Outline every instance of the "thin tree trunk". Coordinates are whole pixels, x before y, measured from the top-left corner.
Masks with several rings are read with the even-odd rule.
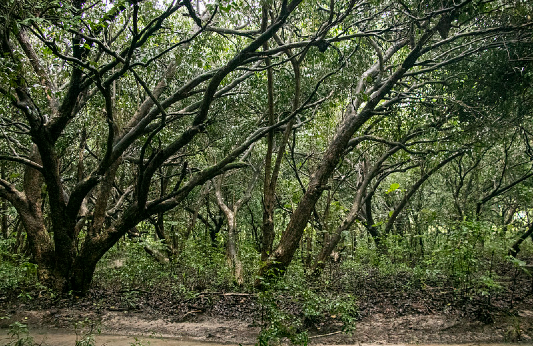
[[[24,239],[23,232],[23,227],[21,223],[20,217],[18,217],[14,228],[15,237],[16,237],[15,243],[12,248],[12,252],[15,253],[20,253],[23,246]]]
[[[215,185],[215,194],[217,202],[220,208],[224,213],[226,217],[228,225],[228,239],[226,244],[227,256],[229,264],[232,269],[235,280],[238,285],[242,285],[244,281],[243,272],[243,267],[238,255],[237,236],[237,213],[243,204],[251,197],[251,193],[258,177],[258,171],[250,181],[247,190],[241,198],[233,204],[231,209],[224,201],[221,188],[222,177],[216,180]]]
[[[271,253],[275,236],[274,223],[275,191],[275,185],[272,189],[272,161],[274,141],[274,129],[267,134],[267,151],[265,157],[265,173],[263,191],[263,219],[262,226],[261,249],[261,260],[265,261]],[[267,69],[267,84],[268,106],[268,125],[271,126],[274,124],[274,106],[273,83],[273,75],[271,66]],[[262,31],[266,30],[268,23],[268,7],[264,3],[262,10]],[[269,57],[264,60],[267,66],[271,65],[271,60]],[[267,41],[263,45],[263,50],[268,50],[269,46]]]
[[[306,238],[306,254],[305,265],[308,269],[311,265],[312,261],[313,241],[313,232],[311,231],[309,231]]]
[[[463,152],[458,152],[439,163],[439,164],[426,173],[413,185],[394,210],[385,227],[384,232],[385,235],[389,233],[391,230],[397,217],[405,207],[411,198],[418,190],[429,177],[452,160],[461,155],[463,155]]]
[[[342,222],[324,244],[323,248],[317,257],[313,266],[313,276],[318,277],[325,266],[327,260],[340,241],[343,232],[349,229],[354,222],[359,217],[359,213],[362,206],[363,202],[367,205],[367,212],[373,191],[368,194],[363,201],[363,197],[366,192],[369,185],[372,180],[377,174],[386,160],[396,152],[401,149],[401,146],[394,146],[380,157],[379,159],[370,170],[368,170],[366,160],[363,164],[363,167],[361,171],[362,180],[358,187],[351,209]],[[374,237],[373,232],[371,234],[378,247],[379,237]],[[378,231],[373,228],[366,227],[369,232]],[[365,225],[368,224],[368,218],[367,221]],[[371,214],[366,217],[371,217]],[[373,226],[373,221],[371,223]]]
[[[285,153],[285,148],[287,144],[295,122],[295,118],[292,118],[287,124],[280,142],[274,166],[272,168],[273,142],[273,131],[269,132],[267,139],[267,151],[265,159],[265,171],[263,205],[264,205],[262,231],[262,239],[261,260],[266,262],[272,251],[275,234],[274,224],[275,202],[275,196],[276,188],[282,161]],[[301,91],[300,63],[306,53],[301,54],[300,60],[292,57],[292,53],[289,49],[286,53],[289,57],[293,68],[295,87],[292,107],[292,111],[298,110]],[[268,84],[268,103],[269,125],[274,124],[273,76],[271,67],[267,70]],[[263,18],[262,27],[267,28],[268,9],[265,4],[263,8]],[[263,46],[264,51],[268,49],[268,44],[266,41]],[[270,57],[265,60],[268,66],[271,62]]]
[[[382,238],[373,218],[372,205],[372,199],[376,190],[374,188],[369,194],[365,200],[365,215],[366,219],[364,225],[368,233],[373,239],[376,246],[376,249],[379,254],[383,254],[387,251],[382,240]]]
[[[5,199],[1,199],[1,202],[0,211],[2,215],[1,218],[1,233],[3,238],[6,239],[8,238],[8,214],[7,216],[8,209],[7,202]],[[2,162],[0,169],[0,175],[1,179],[5,180],[6,178],[5,162]]]
[[[226,252],[229,266],[232,270],[233,275],[236,282],[240,285],[244,282],[242,270],[242,265],[240,260],[238,256],[238,252],[236,234],[236,212],[235,208],[231,210],[223,201],[219,182],[217,182],[216,192],[216,196],[219,206],[223,211],[226,217],[228,224],[228,238],[226,244]]]
[[[146,249],[148,253],[154,257],[157,261],[161,263],[169,261],[169,258],[173,256],[175,252],[175,247],[174,249],[173,242],[167,236],[165,232],[164,217],[165,216],[163,212],[159,212],[155,221],[154,225],[156,234],[159,240],[161,240],[166,246],[166,255],[156,252],[152,249]],[[160,197],[163,197],[166,193],[168,187],[169,179],[167,175],[171,174],[171,170],[168,170],[166,175],[163,173],[163,169],[160,169]]]
[[[230,259],[231,265],[233,271],[234,277],[238,285],[242,285],[244,281],[242,269],[242,263],[238,256],[237,241],[235,212],[232,212],[230,217],[227,213],[226,215],[228,219],[228,233],[227,250],[228,258]]]

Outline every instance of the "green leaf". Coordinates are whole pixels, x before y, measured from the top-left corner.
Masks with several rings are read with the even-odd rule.
[[[392,192],[397,190],[400,186],[398,183],[392,183],[389,188],[386,192],[386,194],[388,194]]]

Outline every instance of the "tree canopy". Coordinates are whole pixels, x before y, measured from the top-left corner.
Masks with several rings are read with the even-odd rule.
[[[520,1],[286,1],[101,1],[9,0],[0,11],[1,48],[0,81],[0,158],[1,162],[0,197],[10,202],[27,235],[28,245],[42,282],[59,290],[87,291],[99,259],[126,234],[135,235],[140,223],[152,224],[155,235],[167,244],[170,256],[180,248],[167,227],[181,224],[185,235],[193,231],[198,220],[213,227],[212,241],[224,221],[228,227],[227,250],[234,275],[240,281],[237,218],[247,208],[261,257],[256,284],[259,288],[267,278],[280,276],[287,268],[310,228],[325,234],[316,258],[308,260],[316,272],[355,223],[362,224],[380,248],[386,235],[422,225],[438,205],[442,222],[483,219],[508,225],[519,212],[531,208],[531,69],[531,5]],[[226,221],[210,218],[209,195],[216,201]]]

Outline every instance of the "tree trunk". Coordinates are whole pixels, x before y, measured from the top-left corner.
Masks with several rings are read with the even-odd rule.
[[[275,279],[284,273],[286,269],[291,262],[312,212],[323,191],[327,186],[328,181],[339,161],[344,155],[349,142],[355,132],[359,129],[372,117],[374,109],[382,99],[403,76],[409,68],[413,66],[420,53],[422,45],[435,31],[431,31],[423,36],[418,44],[408,55],[397,71],[377,90],[371,94],[362,110],[358,114],[357,112],[362,100],[358,99],[347,107],[345,114],[345,119],[338,129],[333,140],[329,145],[323,157],[316,170],[310,177],[308,188],[301,200],[282,236],[279,245],[265,263],[260,267],[258,278],[255,283],[257,287],[263,287],[263,280]],[[389,51],[392,52],[404,46],[408,42],[402,42]],[[380,63],[368,69],[369,74],[374,70],[379,70]]]
[[[231,216],[226,215],[228,219],[228,230],[227,253],[235,280],[238,285],[242,285],[244,281],[242,268],[242,263],[239,258],[238,255],[237,241],[236,224],[235,214],[233,211]]]
[[[363,161],[360,173],[360,181],[351,209],[342,222],[324,244],[323,248],[317,258],[313,267],[313,274],[316,278],[320,275],[328,259],[339,242],[344,231],[348,230],[359,216],[363,201],[366,206],[366,221],[365,225],[369,223],[374,224],[373,220],[368,220],[372,218],[370,205],[374,190],[370,191],[367,196],[363,199],[364,195],[367,191],[369,185],[373,178],[377,175],[383,164],[387,159],[402,148],[399,146],[395,146],[382,155],[374,165],[369,169],[366,160]],[[372,236],[378,246],[379,237]],[[378,230],[372,228],[370,232]]]
[[[310,182],[307,190],[300,202],[281,238],[279,245],[264,264],[260,268],[258,277],[260,278],[256,283],[257,286],[262,286],[262,280],[272,277],[276,277],[283,274],[290,263],[296,250],[315,205],[323,191],[326,187],[327,181],[337,164],[354,132],[364,124],[371,115],[370,111],[359,116],[353,117],[349,117],[344,125],[339,130],[335,138],[326,152],[322,161],[317,170],[310,178]]]
[[[1,201],[0,211],[2,215],[1,218],[1,230],[0,232],[4,239],[8,239],[8,217],[7,213],[8,209],[7,202],[5,199],[0,199]],[[0,173],[0,178],[4,180],[6,179],[5,162],[1,162]]]
[[[372,238],[376,246],[376,250],[378,254],[386,254],[387,250],[382,240],[382,236],[380,234],[378,227],[375,223],[373,218],[372,207],[372,200],[375,190],[373,190],[367,197],[365,203],[365,209],[366,219],[364,223],[365,228]]]
[[[520,246],[529,236],[533,236],[533,224],[532,222],[527,230],[527,231],[522,234],[515,242],[512,246],[509,251],[509,256],[516,257],[520,250]]]
[[[232,270],[232,273],[236,282],[240,285],[244,282],[242,270],[242,264],[238,256],[237,239],[236,230],[237,226],[236,221],[236,214],[239,208],[241,200],[234,204],[233,208],[229,208],[225,203],[222,196],[221,185],[221,179],[218,179],[215,184],[215,193],[217,202],[226,217],[228,225],[228,236],[226,244],[226,251],[228,264]]]
[[[37,272],[39,280],[45,285],[58,288],[62,288],[64,281],[61,276],[57,271],[55,265],[55,255],[51,237],[46,229],[41,208],[42,201],[41,196],[43,181],[41,173],[35,169],[26,166],[24,177],[24,194],[13,192],[19,196],[13,199],[13,203],[19,214],[22,224],[26,231],[29,249],[32,255],[32,260],[38,267]],[[35,163],[40,163],[40,157],[36,147],[34,147],[30,157]]]
[[[422,176],[416,183],[412,185],[410,189],[397,206],[396,206],[385,227],[384,234],[388,234],[391,230],[398,216],[405,207],[412,197],[429,177],[452,160],[461,155],[463,155],[463,152],[458,152],[447,158],[441,162],[436,166],[429,171],[422,175]]]
[[[261,260],[265,262],[272,251],[273,243],[275,236],[274,224],[275,190],[271,183],[272,177],[272,158],[274,142],[274,130],[270,130],[267,135],[267,151],[265,157],[265,173],[263,191],[263,219],[262,226],[261,249]],[[274,106],[273,83],[273,75],[271,66],[267,69],[267,83],[268,105],[268,125],[271,126],[274,124]],[[266,4],[263,4],[262,13],[262,25],[261,30],[265,31],[268,24],[268,8]],[[265,62],[267,66],[271,65],[271,59],[266,57]],[[267,41],[263,45],[263,50],[268,50],[269,46]]]
[[[295,118],[291,118],[285,129],[279,145],[275,163],[272,168],[273,136],[273,131],[270,131],[267,138],[267,151],[265,159],[265,168],[264,191],[263,203],[264,207],[263,213],[262,236],[261,261],[266,261],[272,252],[273,244],[275,236],[274,220],[275,204],[275,194],[281,165],[285,152],[285,148],[287,144],[295,122]],[[295,87],[292,106],[293,113],[298,109],[301,91],[300,61],[293,57],[290,50],[286,52],[291,60],[294,76]],[[267,69],[268,76],[268,103],[269,125],[274,124],[274,108],[273,81],[272,68]],[[267,9],[265,5],[263,8],[263,25],[266,29]],[[268,50],[268,44],[266,41],[262,48]],[[268,57],[265,64],[270,65],[270,60]],[[305,53],[299,58],[303,59]]]
[[[37,266],[37,273],[39,281],[46,286],[52,287],[58,290],[62,290],[65,282],[60,273],[55,270],[55,255],[50,236],[44,226],[44,221],[40,209],[35,209],[35,205],[31,205],[26,208],[19,208],[19,215],[26,232],[29,249],[32,255],[32,260]]]

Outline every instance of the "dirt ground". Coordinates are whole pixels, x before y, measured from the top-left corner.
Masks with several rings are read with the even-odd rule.
[[[82,334],[90,330],[112,335],[148,337],[152,336],[202,342],[225,344],[254,344],[260,331],[259,323],[248,315],[244,315],[240,318],[222,316],[211,311],[192,310],[184,315],[172,315],[136,310],[115,311],[108,309],[90,308],[79,306],[34,310],[34,306],[22,304],[4,304],[1,315],[10,317],[0,321],[0,327],[6,328],[10,324],[17,321],[27,324],[30,328],[42,334],[46,330],[49,338],[54,333],[63,333],[68,332]],[[356,328],[350,335],[340,331],[341,324],[333,322],[324,327],[324,332],[318,329],[311,333],[310,344],[317,344],[433,344],[496,343],[507,342],[533,344],[533,309],[520,308],[514,314],[504,313],[492,313],[492,320],[488,323],[471,316],[462,316],[458,313],[407,314],[400,316],[396,314],[376,313],[362,318],[356,324]],[[5,328],[2,334],[7,334]],[[245,304],[251,303],[246,299]]]
[[[198,292],[191,296],[184,297],[159,287],[155,290],[137,289],[107,289],[95,287],[84,298],[73,295],[55,296],[45,291],[34,291],[23,294],[16,292],[0,292],[0,346],[6,339],[10,323],[19,322],[28,325],[31,332],[41,335],[83,335],[91,331],[120,338],[106,345],[119,345],[123,337],[156,337],[169,338],[163,343],[150,342],[151,346],[162,345],[173,345],[170,340],[186,341],[190,343],[229,344],[255,344],[259,333],[267,320],[256,293],[230,292]],[[320,345],[451,344],[469,344],[473,345],[507,343],[533,344],[533,278],[527,275],[519,275],[502,284],[502,290],[489,296],[459,293],[455,288],[444,285],[432,286],[426,283],[415,287],[407,285],[408,280],[397,276],[387,282],[383,280],[366,279],[353,286],[353,294],[357,294],[357,317],[354,331],[344,334],[341,319],[326,312],[318,319],[307,325],[311,344]],[[301,311],[288,292],[280,294],[276,304],[290,314],[298,317]],[[335,293],[334,288],[328,288],[324,293]]]

